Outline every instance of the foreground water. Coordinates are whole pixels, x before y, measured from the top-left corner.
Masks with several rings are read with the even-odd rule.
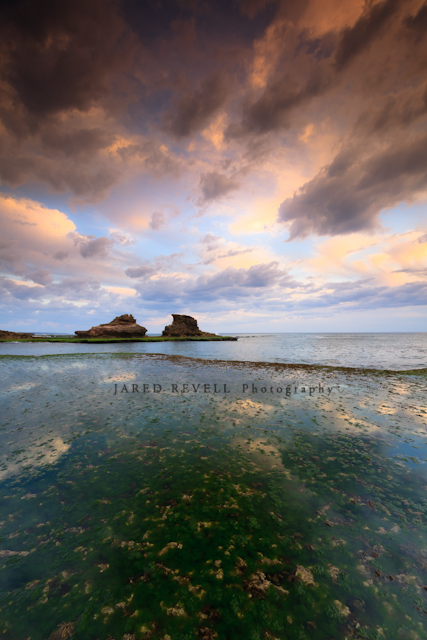
[[[307,364],[400,370],[427,367],[427,333],[338,333],[288,334],[236,334],[239,338],[237,342],[174,342],[152,343],[74,344],[66,343],[0,343],[0,354],[20,355],[68,354],[87,353],[158,353],[212,359],[282,363]]]
[[[427,637],[427,455],[426,371],[390,373],[220,361],[160,355],[105,354],[2,358],[0,493],[0,634],[5,639],[181,640],[188,639],[301,639],[361,638],[414,639]]]

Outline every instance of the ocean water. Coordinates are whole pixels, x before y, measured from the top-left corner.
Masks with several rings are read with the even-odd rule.
[[[142,353],[176,355],[216,360],[322,365],[377,369],[404,370],[423,368],[427,367],[427,332],[420,333],[315,333],[257,334],[232,334],[239,338],[237,342],[188,342],[92,344],[0,343],[0,354],[19,355],[70,354],[87,353]]]
[[[322,640],[360,638],[396,640],[427,639],[427,369],[425,362],[426,334],[297,334],[246,336],[237,342],[87,345],[49,344],[6,344],[0,362],[0,635],[7,640],[220,640]]]

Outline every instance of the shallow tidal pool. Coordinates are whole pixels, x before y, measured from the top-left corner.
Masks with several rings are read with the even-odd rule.
[[[0,638],[15,640],[79,639],[86,640],[296,639],[427,639],[427,445],[426,372],[383,372],[288,365],[211,361],[161,355],[106,353],[51,356],[3,356],[0,360],[2,374],[0,446]]]

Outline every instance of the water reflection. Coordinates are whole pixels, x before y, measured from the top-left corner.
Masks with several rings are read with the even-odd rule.
[[[1,449],[0,522],[0,580],[1,632],[14,640],[56,638],[236,638],[315,638],[349,637],[426,638],[427,516],[425,457],[426,415],[423,410],[425,378],[421,376],[359,374],[331,371],[310,373],[297,367],[291,371],[272,366],[210,363],[162,357],[105,354],[88,358],[72,356],[3,360]],[[284,384],[334,386],[330,395],[259,393],[243,396],[242,385],[252,380],[258,386]],[[136,381],[161,382],[162,392],[113,394],[114,384]],[[192,385],[228,382],[229,393],[171,392],[171,385],[178,381]]]

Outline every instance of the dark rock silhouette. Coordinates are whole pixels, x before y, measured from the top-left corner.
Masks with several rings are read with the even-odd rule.
[[[162,336],[167,337],[179,337],[216,336],[216,334],[201,331],[198,327],[197,320],[194,318],[186,315],[172,314],[173,320],[173,324],[166,326],[162,333]]]
[[[147,329],[137,324],[135,319],[132,315],[126,314],[115,318],[109,323],[103,324],[93,327],[87,331],[75,331],[75,334],[79,337],[95,337],[118,338],[133,338],[144,337],[147,331]]]
[[[6,340],[11,339],[9,340],[21,339],[32,338],[34,334],[33,333],[29,333],[13,332],[5,330],[0,330],[0,339],[2,340]]]

